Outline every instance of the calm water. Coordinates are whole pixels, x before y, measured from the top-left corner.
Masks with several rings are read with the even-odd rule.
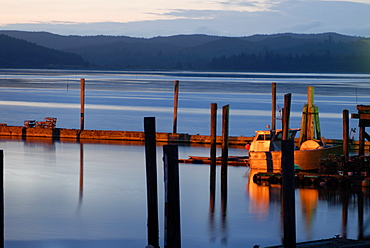
[[[307,85],[315,86],[315,102],[319,106],[321,123],[324,136],[328,138],[341,138],[341,113],[344,108],[356,113],[356,104],[369,104],[370,75],[261,74],[244,74],[169,72],[109,72],[22,70],[0,70],[0,122],[10,125],[22,125],[24,120],[31,119],[41,120],[46,116],[58,117],[57,127],[79,128],[79,78],[87,78],[85,129],[142,130],[144,116],[156,116],[158,131],[168,132],[172,130],[173,80],[180,80],[179,119],[178,131],[191,134],[209,134],[209,105],[213,102],[218,103],[219,108],[230,103],[230,135],[252,136],[255,129],[263,129],[270,121],[270,82],[277,82],[278,103],[282,104],[284,93],[292,93],[292,126],[299,126],[301,109],[306,100]],[[146,202],[144,146],[140,143],[98,143],[67,141],[53,142],[41,139],[11,140],[0,138],[0,147],[5,153],[5,231],[6,247],[146,247]],[[209,197],[209,168],[205,165],[180,164],[180,172],[182,243],[183,247],[251,247],[255,245],[269,246],[281,243],[280,188],[276,186],[256,185],[249,178],[254,174],[243,167],[229,167],[228,207],[226,213],[222,213],[218,186],[215,212],[210,214]],[[337,190],[306,188],[296,190],[297,241],[335,237],[339,235],[356,239],[370,234],[369,193],[367,189],[354,189],[350,192]],[[160,241],[163,248],[163,201],[162,144],[158,144],[157,151],[160,227]],[[179,158],[185,158],[192,155],[207,156],[210,148],[203,146],[179,146]],[[230,155],[245,155],[243,148],[231,148]],[[357,126],[356,121],[351,121],[352,128]]]

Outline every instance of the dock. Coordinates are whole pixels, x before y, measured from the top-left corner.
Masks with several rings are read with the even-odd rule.
[[[145,135],[143,131],[130,131],[108,130],[85,130],[61,128],[28,127],[22,126],[9,126],[3,123],[0,126],[0,136],[12,138],[45,138],[58,140],[61,139],[77,139],[75,140],[83,139],[87,140],[124,141],[138,141],[145,142]],[[211,135],[201,135],[197,134],[193,135],[185,133],[156,132],[156,142],[200,144],[211,144]],[[228,143],[229,145],[244,146],[252,141],[254,137],[242,136],[229,136]],[[340,145],[344,142],[339,139],[326,139],[326,144],[333,144]],[[350,150],[359,150],[359,141],[352,141],[350,145]],[[222,144],[222,136],[216,136],[216,144]],[[370,141],[365,141],[365,147],[370,147]]]

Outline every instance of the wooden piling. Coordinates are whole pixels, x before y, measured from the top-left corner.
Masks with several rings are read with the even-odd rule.
[[[294,192],[295,188],[294,179],[294,140],[288,140],[289,124],[291,104],[291,93],[284,95],[283,123],[283,139],[281,145],[282,156],[281,160],[282,174],[282,208],[284,232],[284,237],[283,239],[284,247],[289,247],[296,248],[296,237],[295,214],[295,196]]]
[[[151,245],[156,248],[159,248],[159,238],[158,215],[158,206],[157,183],[157,167],[156,160],[157,162],[156,153],[156,136],[155,117],[144,117],[145,146],[146,166],[147,195],[147,225],[148,245]]]
[[[343,153],[344,156],[348,156],[349,154],[349,111],[345,109],[342,114],[343,118]]]
[[[211,120],[210,135],[211,139],[210,150],[210,157],[211,161],[210,166],[210,210],[213,214],[214,208],[215,200],[216,170],[216,148],[217,128],[217,104],[215,103],[211,103]]]
[[[178,153],[178,145],[163,145],[164,163],[164,169],[165,191],[165,217],[164,248],[181,248],[181,240],[180,217],[180,206],[179,183]]]
[[[291,93],[289,93],[284,95],[284,101],[283,118],[283,124],[282,122],[283,128],[283,137],[281,137],[285,140],[287,139],[289,131],[289,123],[290,117],[291,99]]]
[[[363,156],[365,153],[365,126],[361,126],[360,124],[359,129],[359,150],[358,154],[359,156]]]
[[[282,196],[283,218],[284,234],[283,243],[285,247],[296,248],[296,234],[295,211],[295,199],[294,168],[294,140],[282,140],[281,146],[282,156]]]
[[[0,150],[0,167],[1,173],[0,177],[1,191],[1,212],[1,224],[0,222],[1,228],[1,241],[0,248],[4,248],[4,155],[3,150]]]
[[[221,197],[222,207],[223,211],[226,211],[227,203],[227,180],[228,158],[228,142],[229,136],[228,138],[229,128],[229,105],[225,105],[222,109],[223,110],[222,117],[222,159],[221,166]]]
[[[179,85],[179,81],[177,80],[175,80],[174,83],[174,109],[173,126],[173,132],[174,134],[177,133],[177,118],[178,102]]]
[[[85,79],[81,78],[80,81],[80,105],[81,103],[80,110],[80,129],[81,131],[84,130],[84,114],[85,96]]]
[[[271,130],[275,130],[276,128],[276,84],[274,81],[272,84],[272,115],[271,126]]]

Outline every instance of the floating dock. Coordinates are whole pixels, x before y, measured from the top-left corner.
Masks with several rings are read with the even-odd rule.
[[[209,157],[205,157],[189,156],[189,158],[187,159],[179,159],[179,163],[202,164],[211,164],[211,158]],[[247,166],[247,161],[246,163],[247,156],[229,156],[228,159],[228,165],[235,166]],[[217,165],[221,165],[222,163],[222,159],[221,157],[217,157],[216,159],[216,163]]]

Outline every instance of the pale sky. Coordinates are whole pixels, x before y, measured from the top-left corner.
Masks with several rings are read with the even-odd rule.
[[[136,37],[144,37],[167,36],[179,34],[204,34],[226,36],[249,36],[255,34],[271,34],[288,32],[299,33],[312,33],[335,32],[348,35],[370,37],[370,0],[213,0],[151,0],[52,0],[0,0],[0,30],[45,31],[63,35],[124,35]]]

